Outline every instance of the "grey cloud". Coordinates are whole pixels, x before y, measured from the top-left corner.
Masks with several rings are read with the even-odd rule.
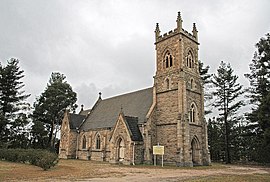
[[[267,17],[269,13],[270,1],[264,0],[253,1],[249,0],[243,1],[232,1],[211,0],[206,2],[198,1],[181,1],[177,0],[167,1],[120,1],[106,0],[94,1],[50,0],[46,1],[38,0],[1,0],[0,5],[0,57],[1,63],[11,57],[18,57],[21,61],[21,66],[25,71],[25,88],[27,92],[32,94],[30,103],[43,91],[52,71],[58,71],[66,75],[68,81],[78,94],[78,105],[82,104],[91,107],[98,97],[98,92],[102,90],[104,98],[147,87],[152,86],[155,72],[155,58],[154,33],[155,23],[159,22],[162,34],[176,27],[177,12],[181,10],[185,30],[192,31],[192,22],[196,22],[199,31],[200,51],[200,58],[206,65],[210,65],[211,73],[215,71],[221,60],[230,62],[243,83],[248,84],[242,74],[249,71],[248,66],[255,50],[254,45],[270,28],[270,21]]]

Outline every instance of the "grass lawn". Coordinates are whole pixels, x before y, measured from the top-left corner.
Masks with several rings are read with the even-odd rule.
[[[227,166],[220,164],[214,164],[211,166],[204,166],[191,168],[183,167],[185,168],[170,166],[165,166],[163,169],[161,166],[139,165],[135,166],[113,165],[106,162],[100,162],[77,160],[60,160],[58,165],[46,171],[38,167],[26,164],[8,162],[4,161],[0,161],[0,181],[12,181],[10,180],[19,181],[64,181],[87,180],[95,178],[104,179],[104,181],[119,181],[116,179],[120,179],[123,181],[135,181],[139,179],[143,181],[192,181],[196,182],[207,181],[232,181],[236,182],[245,181],[270,181],[270,168],[260,168],[236,166],[238,167],[231,166]]]

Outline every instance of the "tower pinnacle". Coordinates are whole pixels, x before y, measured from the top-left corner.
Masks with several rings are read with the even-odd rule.
[[[198,32],[196,26],[195,22],[194,24],[193,22],[193,30],[192,31],[193,35],[196,39],[198,42]]]
[[[159,23],[156,23],[155,36],[157,42],[158,38],[160,35]]]
[[[182,23],[183,21],[181,17],[181,13],[179,12],[178,11],[177,21],[176,19],[177,25],[177,29],[179,33],[182,29]]]

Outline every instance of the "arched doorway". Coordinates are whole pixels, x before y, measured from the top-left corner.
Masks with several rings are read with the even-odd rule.
[[[118,142],[118,158],[119,162],[122,162],[124,160],[125,154],[125,146],[124,141],[121,137]]]
[[[200,165],[200,148],[198,140],[196,137],[194,137],[191,142],[191,146],[192,156],[191,155],[192,159],[193,165]]]

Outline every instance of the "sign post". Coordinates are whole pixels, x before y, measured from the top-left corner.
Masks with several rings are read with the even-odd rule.
[[[153,150],[154,160],[154,166],[156,166],[156,157],[157,155],[161,155],[162,157],[162,168],[163,166],[163,160],[164,150],[164,146],[162,146],[158,144],[157,146],[153,146]]]

